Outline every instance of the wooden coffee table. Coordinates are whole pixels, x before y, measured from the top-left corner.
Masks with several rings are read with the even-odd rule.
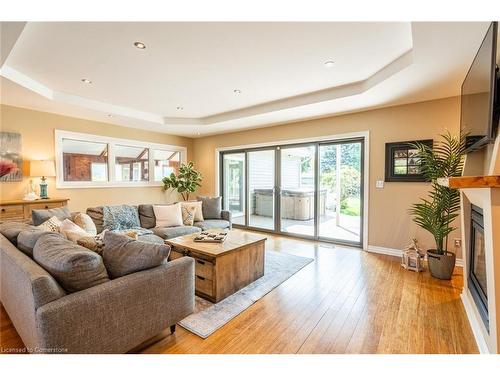
[[[164,242],[171,246],[170,260],[176,259],[185,256],[189,256],[195,259],[195,290],[197,295],[213,302],[218,302],[231,295],[264,275],[265,243],[266,237],[234,229],[229,231],[227,238],[223,243],[207,243],[193,242],[197,234],[191,234],[167,240]],[[212,230],[211,232],[221,232],[221,230]]]

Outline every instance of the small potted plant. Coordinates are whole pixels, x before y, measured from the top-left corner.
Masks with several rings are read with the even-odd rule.
[[[461,176],[463,168],[463,159],[465,147],[465,134],[455,138],[448,132],[441,135],[441,141],[435,142],[434,147],[419,143],[412,144],[418,151],[421,162],[420,166],[423,173],[432,184],[427,198],[421,198],[420,202],[412,205],[410,212],[413,216],[413,221],[418,225],[431,233],[435,240],[436,248],[427,250],[428,265],[431,275],[436,278],[450,280],[453,273],[456,257],[455,253],[448,251],[448,236],[455,228],[452,224],[457,217],[460,206],[460,196],[459,191],[439,184],[437,179],[441,178]]]
[[[200,172],[195,170],[193,161],[186,164],[180,164],[178,176],[171,172],[170,176],[162,178],[163,186],[163,190],[172,189],[176,189],[177,191],[182,197],[184,201],[188,201],[191,193],[195,192],[197,188],[201,186],[202,176]]]

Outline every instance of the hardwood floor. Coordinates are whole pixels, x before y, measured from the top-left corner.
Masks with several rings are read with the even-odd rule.
[[[174,335],[169,336],[145,349],[144,353],[415,353],[478,353],[477,347],[460,298],[462,283],[462,268],[457,268],[451,281],[434,280],[427,272],[418,274],[401,269],[398,258],[364,252],[360,250],[334,245],[279,236],[269,235],[265,248],[316,259],[307,266],[205,340],[180,327]],[[2,306],[0,324],[1,348],[23,347]]]

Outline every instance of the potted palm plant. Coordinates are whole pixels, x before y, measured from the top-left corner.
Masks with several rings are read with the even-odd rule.
[[[463,159],[465,147],[465,134],[455,138],[448,132],[441,135],[441,140],[434,143],[433,147],[417,142],[411,145],[418,149],[422,172],[431,183],[431,188],[427,198],[421,198],[420,202],[412,205],[410,212],[413,216],[413,221],[418,225],[431,233],[435,240],[436,248],[427,250],[428,265],[431,275],[436,278],[450,280],[453,273],[456,257],[455,253],[448,251],[448,236],[455,228],[452,222],[459,216],[460,200],[459,191],[439,184],[437,179],[441,178],[461,176],[463,168]]]
[[[178,176],[171,172],[170,176],[165,177],[162,179],[163,185],[163,190],[172,189],[176,189],[177,191],[182,197],[184,201],[188,201],[191,193],[195,192],[197,188],[201,186],[202,176],[200,172],[194,169],[194,162],[190,162],[187,164],[180,164]]]

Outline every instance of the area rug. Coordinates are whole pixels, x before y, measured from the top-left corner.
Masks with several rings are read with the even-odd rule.
[[[265,269],[264,276],[239,291],[216,304],[211,303],[201,298],[196,297],[195,308],[195,312],[181,321],[179,325],[204,339],[208,337],[264,296],[296,273],[308,264],[314,261],[313,259],[272,251],[266,250],[265,257]]]

